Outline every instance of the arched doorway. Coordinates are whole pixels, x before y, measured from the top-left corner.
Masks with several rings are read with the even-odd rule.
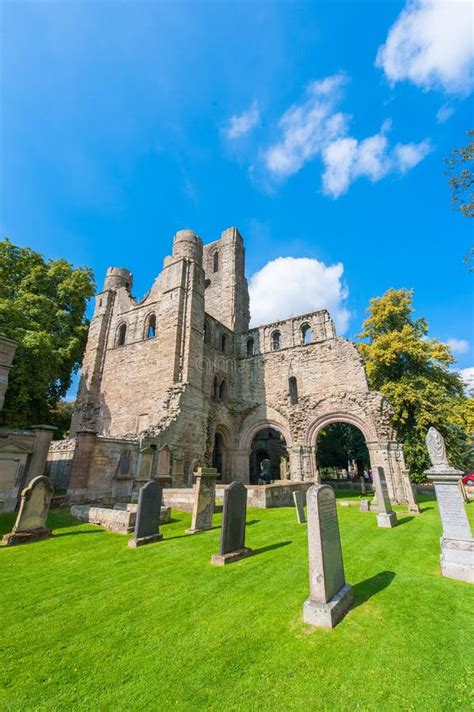
[[[214,445],[212,455],[212,467],[216,468],[218,473],[218,480],[225,479],[226,456],[225,444],[223,435],[219,432],[215,432]]]
[[[282,460],[288,461],[287,445],[284,437],[279,431],[272,427],[263,427],[254,436],[251,445],[251,450],[249,460],[249,480],[251,484],[257,484],[261,470],[261,464],[264,459],[269,460],[271,464],[270,469],[272,480],[279,480],[282,467]]]
[[[319,430],[316,441],[316,465],[321,479],[342,479],[353,480],[361,478],[370,471],[370,458],[364,434],[356,425],[348,422],[331,422]]]

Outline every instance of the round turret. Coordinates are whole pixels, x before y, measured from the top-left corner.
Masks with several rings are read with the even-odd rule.
[[[114,290],[124,287],[131,291],[133,280],[133,276],[131,272],[125,268],[113,267],[109,267],[106,276],[104,283],[104,291],[109,289]]]
[[[190,229],[185,229],[177,232],[174,237],[173,244],[173,257],[186,258],[202,264],[203,250],[203,244],[201,239]]]

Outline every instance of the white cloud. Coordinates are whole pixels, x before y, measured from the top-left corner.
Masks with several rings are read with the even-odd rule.
[[[472,37],[473,11],[471,0],[409,0],[401,13],[389,31],[385,44],[379,48],[376,59],[376,66],[382,68],[390,82],[408,80],[425,90],[440,89],[452,94],[469,94],[473,85],[473,75],[474,45]]]
[[[466,367],[468,368],[460,369],[458,372],[465,385],[465,388],[468,393],[474,392],[474,367]]]
[[[470,349],[470,345],[467,340],[454,338],[451,338],[446,341],[446,344],[450,347],[452,352],[459,354],[463,354],[467,353]]]
[[[305,100],[300,104],[292,106],[279,120],[280,138],[262,154],[264,165],[271,177],[280,181],[299,171],[306,163],[318,157],[322,159],[324,169],[323,176],[323,192],[336,198],[346,192],[353,181],[364,176],[375,182],[392,172],[404,173],[421,161],[432,150],[429,141],[425,140],[419,143],[397,144],[391,149],[386,135],[391,128],[391,120],[385,121],[378,133],[361,140],[348,135],[349,116],[338,111],[336,107],[347,81],[347,76],[341,73],[312,83],[307,87]]]
[[[227,125],[223,130],[224,135],[229,139],[232,140],[239,138],[247,134],[260,124],[260,111],[257,103],[255,100],[250,107],[240,115],[232,116],[229,120]]]
[[[436,119],[437,123],[442,124],[446,122],[454,113],[454,108],[448,105],[442,105],[436,114]]]
[[[315,259],[307,258],[280,257],[268,263],[251,277],[249,283],[251,319],[252,326],[270,323],[321,309],[327,309],[334,320],[338,333],[344,333],[347,328],[350,314],[344,304],[348,291],[342,280],[344,266],[340,263],[329,266]]]

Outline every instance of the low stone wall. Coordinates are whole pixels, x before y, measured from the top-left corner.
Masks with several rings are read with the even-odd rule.
[[[248,506],[258,508],[293,507],[294,504],[292,492],[299,491],[306,495],[307,490],[312,486],[313,482],[292,482],[284,481],[278,482],[268,485],[247,486],[248,494]]]
[[[323,479],[320,484],[326,484],[331,486],[336,490],[348,490],[353,491],[362,492],[362,488],[360,480],[351,481],[347,480]],[[374,489],[372,483],[365,482],[365,492],[370,493],[374,492]]]
[[[116,510],[125,510],[131,512],[136,513],[138,508],[138,504],[132,503],[115,503],[113,509]],[[165,506],[161,507],[160,514],[160,524],[170,523],[171,519],[171,506]]]
[[[73,517],[82,521],[99,525],[108,530],[123,534],[127,534],[133,532],[137,513],[126,510],[115,509],[85,505],[73,505],[70,510]]]
[[[71,467],[73,459],[76,442],[74,438],[68,438],[62,440],[52,441],[49,448],[46,465],[46,474],[50,477],[56,492],[66,492],[68,488],[71,471]]]

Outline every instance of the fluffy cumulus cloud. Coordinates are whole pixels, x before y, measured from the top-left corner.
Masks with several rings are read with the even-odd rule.
[[[297,172],[308,162],[319,156],[323,164],[323,192],[335,198],[346,192],[355,180],[364,176],[375,183],[390,173],[403,174],[418,164],[432,150],[429,141],[424,140],[419,143],[396,144],[392,149],[387,136],[391,126],[391,121],[385,121],[378,133],[360,140],[349,135],[349,116],[337,110],[337,105],[342,96],[347,77],[341,73],[309,84],[303,103],[290,108],[281,118],[279,124],[280,138],[262,154],[266,170],[273,178],[280,181]]]
[[[454,338],[449,338],[446,343],[450,347],[452,352],[458,354],[463,354],[467,353],[470,349],[470,345],[467,340]]]
[[[391,83],[407,80],[426,90],[441,89],[448,93],[465,95],[469,93],[473,86],[473,76],[474,44],[472,38],[473,12],[471,0],[410,0],[389,31],[385,44],[379,48],[376,59],[376,65],[382,69]]]
[[[340,263],[329,266],[315,259],[307,258],[280,257],[268,263],[251,277],[249,284],[250,297],[251,323],[254,326],[281,320],[320,309],[327,309],[335,322],[337,332],[343,334],[347,328],[350,314],[344,304],[349,292],[342,279],[344,266]]]
[[[260,124],[260,111],[257,103],[255,100],[248,109],[239,115],[235,115],[230,118],[227,124],[223,129],[224,135],[230,140],[234,140],[246,135],[249,133]]]
[[[465,385],[466,391],[468,393],[474,392],[474,367],[469,367],[459,370],[459,374]]]

